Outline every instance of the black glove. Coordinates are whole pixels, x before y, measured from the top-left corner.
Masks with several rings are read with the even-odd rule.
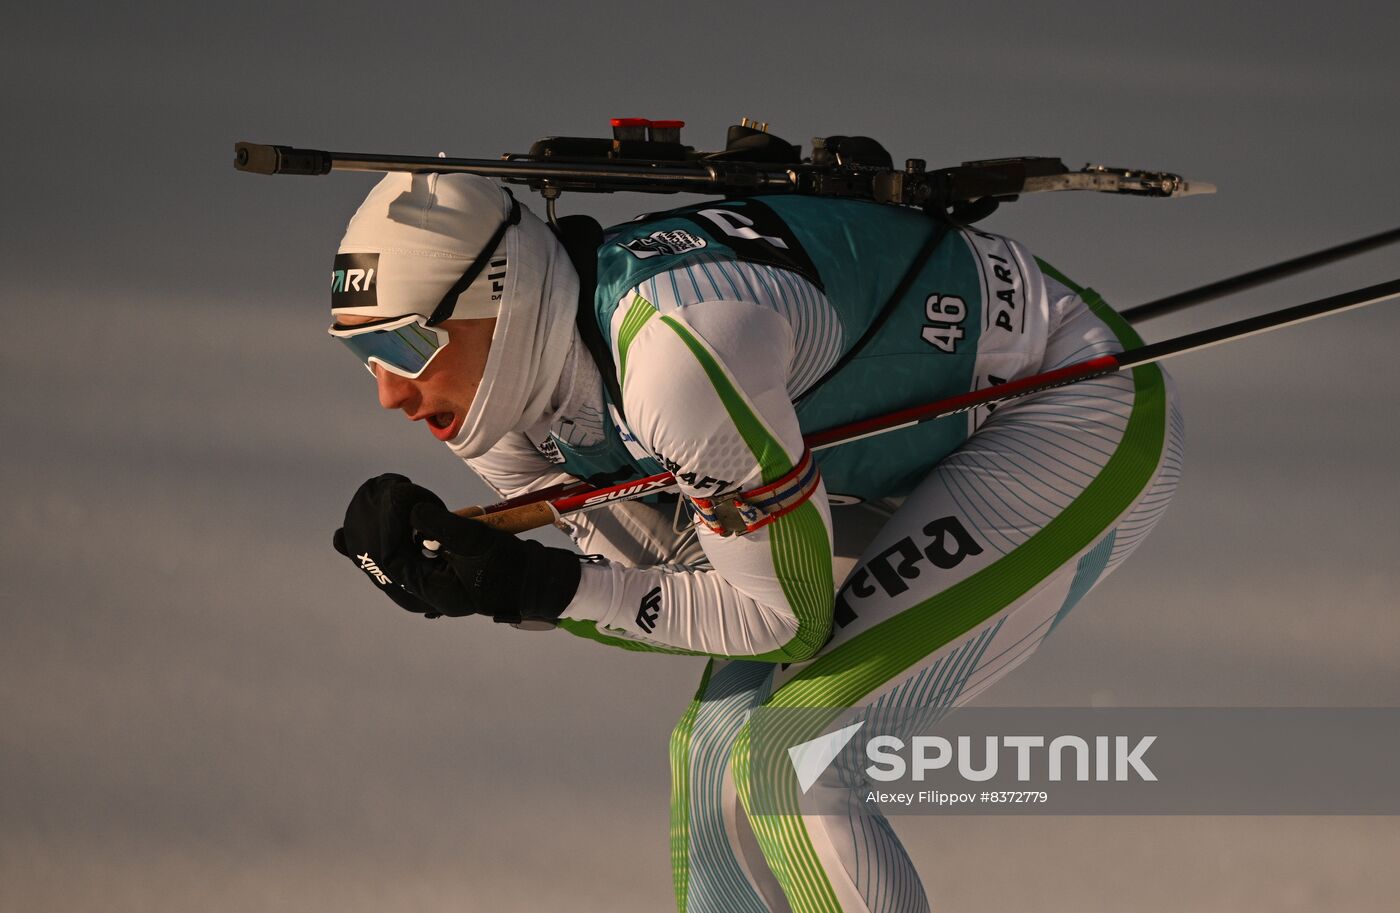
[[[402,608],[430,619],[441,617],[441,613],[432,606],[412,594],[397,583],[380,584],[376,576],[369,567],[361,567],[384,594]],[[336,531],[333,538],[333,546],[336,551],[349,558],[359,567],[362,562],[346,543],[343,528]]]
[[[576,592],[579,579],[579,556],[565,550],[547,547],[453,515],[436,495],[399,474],[385,474],[364,482],[347,508],[345,523],[332,540],[335,549],[352,560],[393,601],[406,610],[430,617],[488,614],[496,620],[515,623],[525,619],[555,621]],[[442,543],[438,557],[425,557],[421,545],[426,538]]]
[[[436,495],[401,475],[389,473],[368,480],[359,487],[347,508],[343,527],[334,532],[333,543],[335,550],[348,558],[387,596],[404,610],[434,618],[446,613],[435,607],[434,602],[451,597],[451,593],[430,593],[421,588],[426,581],[420,581],[417,587],[407,587],[408,580],[420,577],[413,566],[422,559],[420,546],[414,539],[409,513],[415,504],[426,502],[441,506],[442,502]]]
[[[459,584],[462,602],[454,606],[460,611],[453,612],[433,599],[434,605],[445,614],[462,614],[461,610],[493,616],[494,620],[513,623],[526,620],[555,622],[576,594],[580,578],[580,556],[573,552],[524,539],[452,513],[438,499],[418,501],[411,509],[411,524],[420,539],[436,540],[441,546],[438,559],[423,559],[432,565],[431,576],[448,569]]]

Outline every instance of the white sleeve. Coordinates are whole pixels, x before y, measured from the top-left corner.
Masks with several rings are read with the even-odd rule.
[[[788,322],[770,309],[745,301],[713,300],[660,312],[638,294],[621,305],[613,326],[627,422],[641,445],[676,475],[683,495],[704,498],[760,487],[792,472],[805,448],[786,385],[795,342]],[[632,568],[615,563],[584,566],[579,591],[563,616],[577,623],[592,623],[598,635],[684,652],[785,662],[809,659],[829,637],[834,597],[830,513],[822,485],[809,499],[761,528],[743,535],[722,536],[701,525],[696,528],[710,568],[675,566]]]

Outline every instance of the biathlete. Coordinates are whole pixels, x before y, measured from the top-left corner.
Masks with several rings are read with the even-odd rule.
[[[749,717],[756,708],[826,708],[825,726],[861,713],[934,714],[968,701],[1028,657],[1080,599],[1133,551],[1161,516],[1180,478],[1182,423],[1170,379],[1154,364],[812,453],[802,435],[1139,345],[1137,335],[1104,303],[1007,238],[946,224],[914,210],[868,202],[795,196],[713,201],[644,217],[598,234],[577,225],[557,234],[493,181],[475,175],[390,173],[351,218],[333,267],[332,331],[374,374],[380,404],[421,422],[503,498],[578,480],[604,484],[670,470],[678,496],[618,504],[560,521],[581,552],[544,546],[454,515],[435,494],[395,474],[370,479],[356,492],[333,544],[399,606],[425,616],[483,615],[524,626],[553,626],[618,648],[710,656],[697,692],[671,735],[673,871],[678,909],[695,913],[928,910],[926,892],[887,820],[867,809],[759,810],[751,783],[793,774],[751,771]]]

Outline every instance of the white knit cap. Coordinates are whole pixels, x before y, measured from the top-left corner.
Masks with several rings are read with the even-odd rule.
[[[458,173],[413,174],[392,171],[375,186],[350,221],[338,250],[332,275],[332,314],[388,318],[417,314],[430,317],[512,215],[513,199],[499,184],[482,176]],[[496,317],[506,283],[506,245],[500,243],[470,285],[457,298],[446,318],[466,319]]]

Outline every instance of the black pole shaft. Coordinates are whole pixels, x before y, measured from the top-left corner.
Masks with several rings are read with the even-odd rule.
[[[1365,306],[1400,296],[1400,278],[1291,307],[1139,347],[1117,356],[1120,368],[1127,368],[1206,348],[1346,310]]]
[[[1127,309],[1120,314],[1131,321],[1139,321],[1171,313],[1196,304],[1226,296],[1250,288],[1323,266],[1400,240],[1400,227],[1261,268]]]

